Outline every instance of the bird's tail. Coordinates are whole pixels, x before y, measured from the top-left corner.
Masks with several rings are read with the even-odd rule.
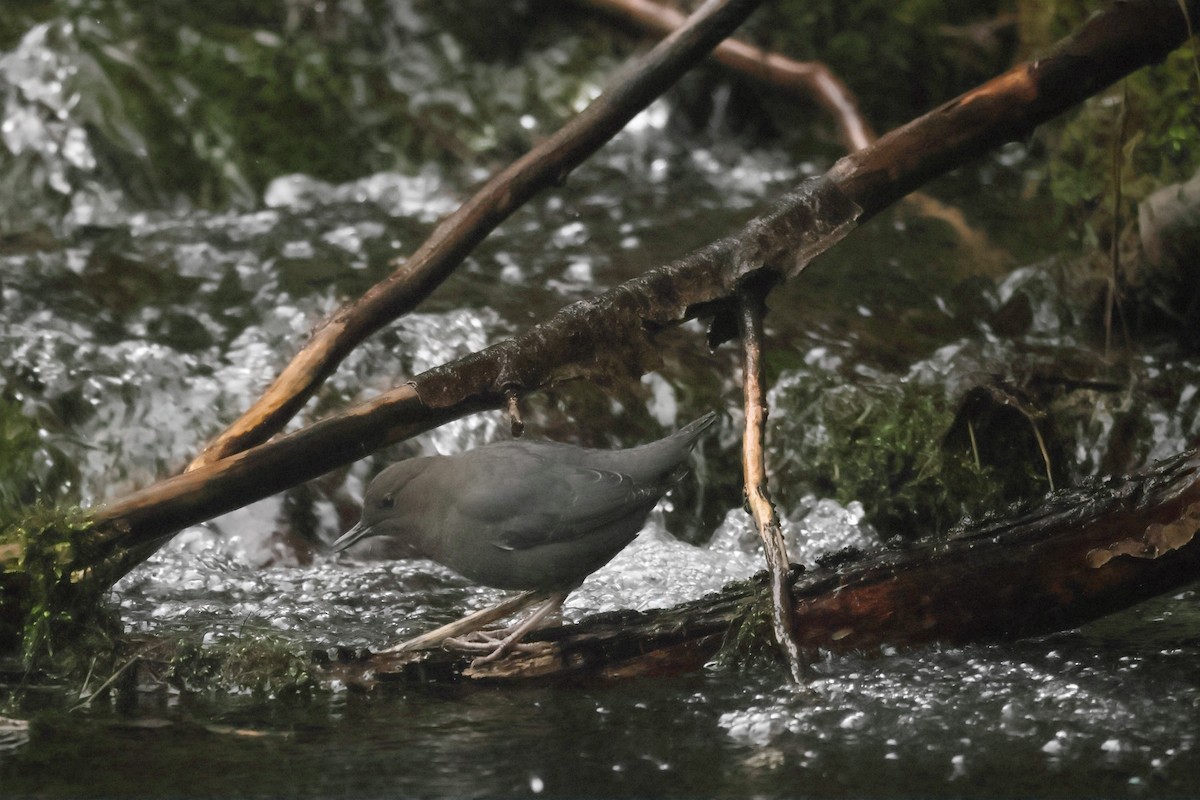
[[[704,431],[716,421],[717,413],[711,412],[660,440],[622,451],[610,451],[611,467],[614,471],[630,475],[637,481],[654,484],[674,482],[685,471],[689,452]]]
[[[717,412],[711,411],[705,415],[683,427],[669,437],[676,440],[682,440],[687,448],[690,448],[704,431],[708,428],[717,420],[718,416]]]

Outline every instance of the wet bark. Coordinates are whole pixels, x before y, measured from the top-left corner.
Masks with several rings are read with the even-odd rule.
[[[883,646],[913,646],[931,642],[958,644],[1016,639],[1067,629],[1200,580],[1200,452],[1193,451],[1163,462],[1145,473],[1055,495],[1040,506],[1014,518],[984,525],[959,535],[799,574],[792,586],[793,637],[806,651],[873,651]],[[597,615],[575,624],[533,632],[526,640],[537,649],[471,670],[468,657],[438,649],[415,653],[322,657],[327,676],[361,687],[393,682],[525,681],[542,680],[609,681],[698,670],[724,650],[736,659],[741,641],[761,638],[761,633],[743,637],[746,625],[770,626],[770,578],[764,573],[749,582],[728,586],[720,593],[670,609]]]

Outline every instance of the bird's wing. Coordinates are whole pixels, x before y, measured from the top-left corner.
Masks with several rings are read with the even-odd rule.
[[[531,457],[518,465],[510,461],[504,475],[491,475],[489,480],[476,482],[472,490],[459,497],[458,510],[491,531],[488,538],[495,547],[506,550],[521,550],[576,539],[634,513],[647,511],[662,494],[665,487],[637,485],[632,478],[619,472]]]

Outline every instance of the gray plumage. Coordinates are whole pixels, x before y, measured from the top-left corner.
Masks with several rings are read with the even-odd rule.
[[[361,522],[332,544],[337,552],[369,536],[387,536],[402,556],[432,559],[481,584],[504,589],[569,590],[609,561],[639,533],[650,510],[684,472],[689,451],[702,432],[716,420],[716,413],[710,413],[660,441],[624,450],[600,450],[542,441],[514,441],[491,444],[457,455],[414,458],[394,464],[381,472],[367,488]]]

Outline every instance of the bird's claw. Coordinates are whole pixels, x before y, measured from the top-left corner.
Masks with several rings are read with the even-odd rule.
[[[486,663],[497,660],[510,652],[530,652],[537,649],[532,645],[507,639],[487,631],[477,631],[463,637],[451,637],[443,640],[443,647],[470,653],[481,653],[486,654],[477,659],[475,663]]]

